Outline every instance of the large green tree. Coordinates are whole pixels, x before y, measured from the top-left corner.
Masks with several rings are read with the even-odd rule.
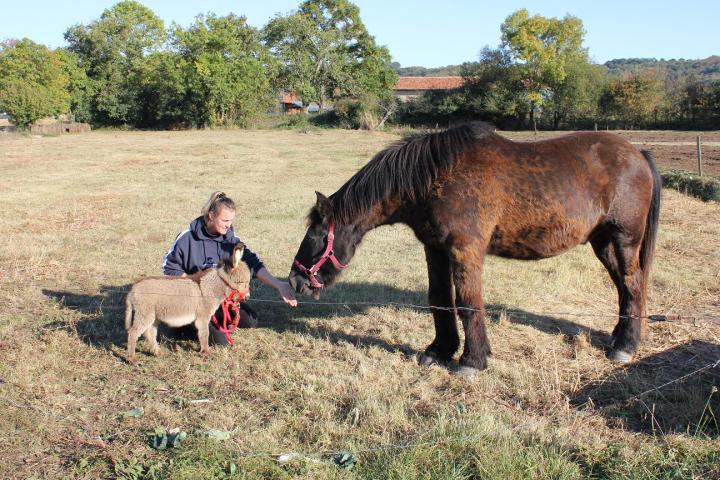
[[[0,111],[4,111],[11,115],[16,125],[25,127],[42,117],[56,115],[67,112],[70,106],[70,95],[68,91],[68,78],[63,68],[63,63],[57,54],[43,45],[37,44],[28,39],[17,41],[9,41],[0,46]]]
[[[279,72],[282,86],[298,95],[304,103],[317,102],[322,108],[331,100],[348,97],[359,98],[389,99],[397,77],[391,66],[391,59],[387,48],[376,44],[374,38],[367,31],[361,19],[358,7],[346,0],[305,0],[296,11],[286,16],[277,15],[264,28],[264,41],[282,64]]]
[[[91,110],[96,123],[109,124],[138,124],[143,114],[142,97],[149,74],[147,60],[147,56],[161,47],[165,38],[165,32],[162,20],[146,7],[133,0],[124,0],[105,10],[99,19],[87,25],[75,25],[66,31],[65,38],[69,45],[69,50],[78,55],[80,62],[90,80]]]
[[[198,16],[188,30],[175,26],[172,37],[172,44],[178,56],[175,69],[166,60],[161,71],[166,71],[174,89],[182,92],[184,107],[192,124],[199,126],[232,125],[247,125],[249,121],[268,110],[275,100],[273,82],[275,78],[276,62],[261,42],[259,30],[247,25],[245,17],[232,14],[220,17],[211,14]]]
[[[89,80],[85,71],[80,65],[80,61],[77,55],[66,49],[56,49],[55,53],[61,61],[63,70],[68,79],[68,91],[70,95],[70,106],[69,111],[74,121],[83,122],[91,122],[92,118],[90,113],[91,85]]]
[[[596,118],[598,111],[598,103],[606,82],[606,67],[590,63],[582,59],[568,63],[565,68],[566,76],[562,81],[554,85],[551,96],[545,102],[545,109],[548,114],[552,129],[558,129],[563,122],[567,123]]]
[[[570,70],[582,62],[587,63],[587,51],[582,45],[584,33],[582,22],[579,18],[567,14],[563,19],[544,17],[540,15],[530,16],[526,9],[521,9],[507,17],[501,27],[502,45],[524,70],[524,89],[531,105],[530,116],[535,124],[535,114],[552,95],[556,92],[566,79]]]
[[[479,61],[465,64],[462,68],[462,74],[467,95],[467,107],[473,117],[478,117],[492,122],[500,126],[511,126],[517,128],[522,124],[531,108],[529,100],[523,89],[524,72],[522,68],[515,64],[508,51],[501,49],[491,49],[487,47],[481,51]]]

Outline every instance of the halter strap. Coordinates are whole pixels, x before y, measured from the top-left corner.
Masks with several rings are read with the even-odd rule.
[[[316,277],[316,273],[325,262],[329,259],[335,267],[341,270],[347,268],[347,265],[339,261],[335,255],[333,250],[334,238],[334,224],[330,222],[328,229],[328,240],[326,248],[322,256],[313,266],[308,269],[297,260],[297,257],[294,261],[294,265],[307,276],[311,284],[315,288],[322,288],[323,284],[318,281]]]

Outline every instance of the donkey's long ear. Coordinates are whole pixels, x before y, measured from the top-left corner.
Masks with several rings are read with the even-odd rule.
[[[325,196],[321,192],[316,191],[317,198],[316,209],[323,219],[325,219],[332,216],[333,212],[333,207],[331,201]]]
[[[239,242],[234,248],[232,256],[232,268],[236,268],[242,260],[243,252],[244,254],[245,245],[241,242]]]

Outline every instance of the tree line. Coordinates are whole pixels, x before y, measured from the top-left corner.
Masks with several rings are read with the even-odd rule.
[[[468,62],[459,67],[465,86],[454,91],[428,93],[415,102],[404,104],[397,114],[397,120],[404,123],[433,123],[444,124],[462,119],[479,118],[489,121],[501,128],[579,129],[584,128],[720,128],[720,80],[714,74],[702,78],[695,74],[679,75],[680,68],[689,68],[687,63],[674,61],[658,62],[659,68],[632,68],[629,61],[608,62],[610,66],[591,63],[587,49],[583,46],[584,32],[581,20],[569,14],[561,19],[531,15],[522,8],[509,16],[501,26],[501,44],[496,48],[483,48],[477,62]]]
[[[477,60],[441,72],[463,75],[464,87],[453,91],[429,93],[409,103],[398,104],[392,94],[399,72],[413,73],[416,66],[404,70],[392,60],[387,48],[377,44],[362,22],[358,7],[346,0],[304,0],[293,13],[275,16],[262,28],[253,28],[242,15],[198,15],[190,26],[166,25],[155,13],[135,0],[124,0],[105,10],[97,20],[69,27],[64,36],[68,46],[52,50],[29,39],[4,41],[0,46],[0,110],[10,114],[17,125],[25,126],[42,117],[69,114],[75,120],[99,126],[129,126],[139,128],[197,128],[234,125],[247,126],[279,108],[280,92],[291,92],[306,105],[316,103],[322,109],[317,120],[352,127],[375,128],[387,122],[427,125],[471,119],[487,120],[503,128],[584,128],[594,124],[603,127],[668,127],[717,128],[720,112],[720,81],[705,81],[693,76],[667,76],[660,70],[633,71],[615,74],[589,60],[581,19],[569,15],[561,19],[532,15],[523,9],[512,14],[500,25],[502,42],[497,48],[483,48]]]
[[[126,125],[141,128],[180,128],[246,125],[275,108],[281,91],[293,92],[306,104],[313,102],[325,107],[343,99],[361,100],[377,106],[392,99],[392,88],[397,80],[387,48],[378,45],[363,24],[357,7],[347,0],[305,0],[292,14],[274,16],[262,30],[248,25],[244,15],[198,15],[187,29],[174,23],[168,29],[157,15],[137,1],[125,0],[105,10],[98,19],[86,25],[74,25],[65,32],[66,48],[51,50],[28,39],[5,41],[0,47],[0,111],[8,112],[21,127],[41,118],[69,112],[75,120],[102,126]]]

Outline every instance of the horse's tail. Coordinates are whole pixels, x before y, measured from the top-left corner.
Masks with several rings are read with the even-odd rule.
[[[125,328],[127,332],[130,329],[132,325],[134,310],[133,305],[130,299],[130,294],[128,294],[126,298],[125,321]]]
[[[659,224],[661,196],[662,180],[657,170],[652,154],[646,150],[641,150],[651,170],[653,179],[652,193],[650,207],[648,211],[644,235],[640,251],[640,256],[639,260],[641,269],[642,269],[644,289],[646,291],[649,280],[649,275],[654,255],[655,246]],[[645,298],[643,300],[643,315],[645,308]],[[645,291],[642,296],[646,297]]]

